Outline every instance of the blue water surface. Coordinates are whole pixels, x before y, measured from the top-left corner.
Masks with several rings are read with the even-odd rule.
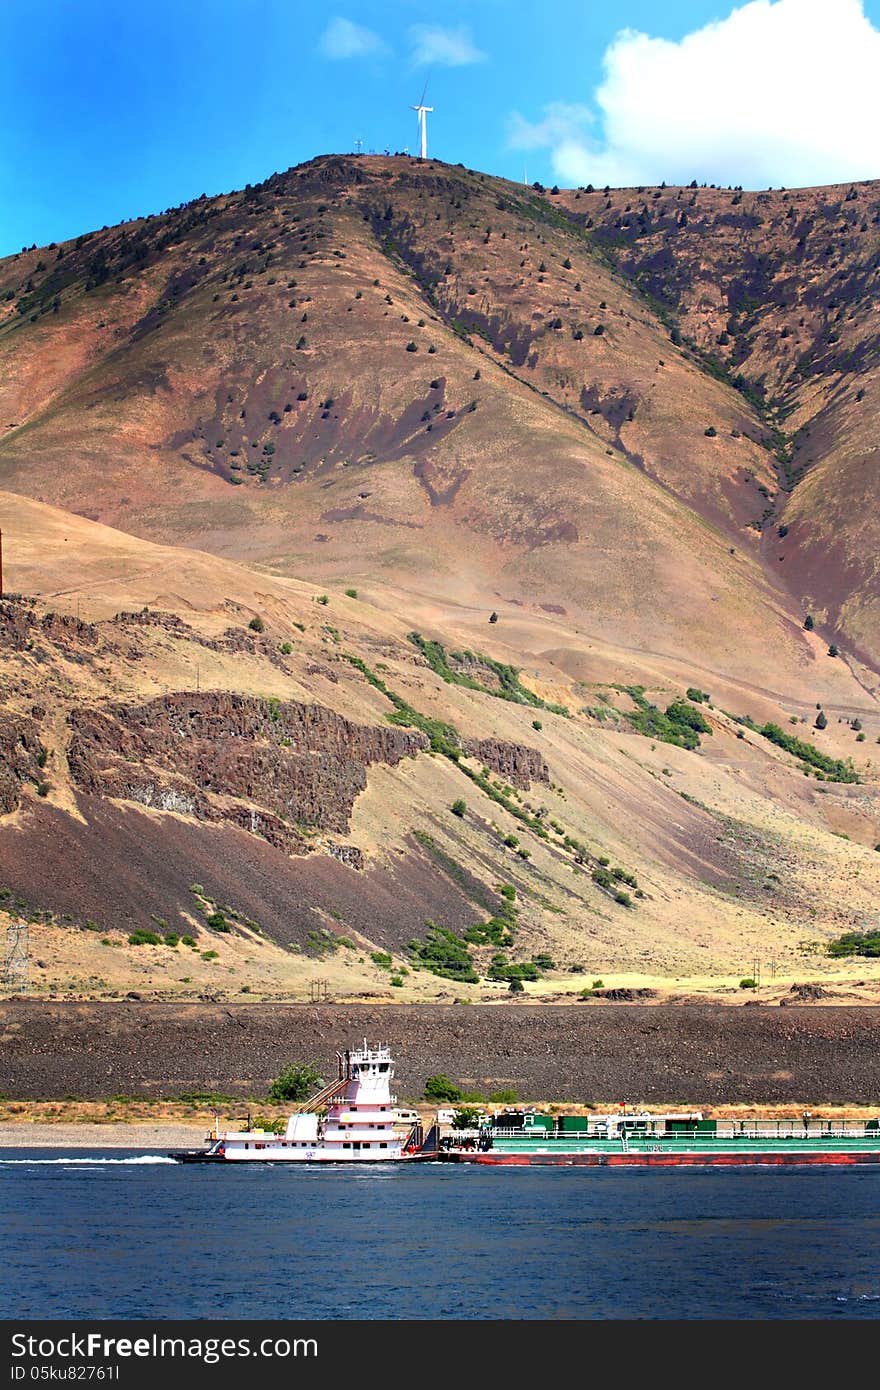
[[[578,1319],[875,1319],[880,1318],[880,1168],[698,1169],[491,1168],[445,1165],[351,1167],[181,1166],[156,1153],[0,1149],[0,1314],[3,1318]]]

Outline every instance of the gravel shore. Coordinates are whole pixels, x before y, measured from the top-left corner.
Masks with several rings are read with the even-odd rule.
[[[0,1123],[0,1149],[50,1148],[63,1150],[80,1149],[139,1149],[163,1155],[167,1149],[201,1147],[207,1131],[204,1123],[195,1125],[143,1123],[98,1124],[46,1123]]]

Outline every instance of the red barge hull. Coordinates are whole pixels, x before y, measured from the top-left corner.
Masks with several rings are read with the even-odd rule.
[[[880,1164],[880,1151],[874,1152],[795,1152],[788,1154],[776,1154],[763,1152],[710,1154],[688,1153],[667,1154],[645,1153],[598,1154],[594,1153],[538,1154],[447,1153],[441,1156],[447,1161],[495,1166],[710,1166],[728,1167],[749,1166],[791,1166],[812,1165],[831,1166]]]

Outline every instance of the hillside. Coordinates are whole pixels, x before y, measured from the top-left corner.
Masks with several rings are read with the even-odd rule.
[[[32,920],[33,987],[45,994],[300,997],[319,982],[344,997],[505,999],[517,965],[529,998],[561,999],[593,984],[739,997],[738,980],[761,962],[766,983],[818,975],[843,995],[880,977],[872,961],[834,962],[817,955],[834,935],[873,924],[879,885],[877,573],[870,436],[873,304],[856,292],[872,256],[874,185],[860,186],[831,257],[794,255],[783,198],[708,190],[547,193],[428,160],[324,157],[252,188],[0,261],[0,510],[7,598],[0,606],[0,883],[8,907]],[[828,358],[816,349],[834,292],[852,313]],[[809,330],[815,369],[788,370],[791,336]],[[836,192],[798,191],[802,228]],[[740,278],[767,260],[747,313]],[[128,944],[138,930],[176,944]]]
[[[160,542],[190,545],[294,574],[413,581],[436,595],[561,605],[613,639],[762,672],[768,643],[797,659],[798,632],[808,602],[824,635],[866,661],[877,657],[868,609],[877,576],[860,575],[853,636],[820,584],[840,568],[815,562],[810,586],[793,590],[756,526],[779,498],[774,436],[751,401],[670,340],[669,324],[637,286],[608,264],[602,241],[547,196],[464,170],[409,160],[325,158],[251,189],[7,260],[0,267],[6,322],[0,333],[0,480],[5,486]],[[831,540],[871,557],[872,508],[861,505]]]
[[[626,716],[682,698],[693,673],[590,640],[580,646],[581,676],[567,675],[577,640],[553,614],[540,622],[544,638],[558,641],[565,664],[545,650],[539,675],[513,665],[534,630],[527,616],[518,627],[414,597],[403,615],[398,592],[369,587],[346,592],[264,574],[204,554],[163,548],[38,503],[3,494],[0,527],[16,541],[11,573],[30,598],[8,598],[0,607],[5,680],[0,877],[4,905],[31,920],[37,989],[102,995],[140,989],[192,996],[290,995],[321,979],[347,996],[402,991],[407,998],[505,997],[509,977],[491,967],[500,952],[510,965],[550,958],[526,993],[561,998],[608,976],[611,985],[730,990],[757,959],[781,983],[819,970],[832,985],[873,974],[870,963],[823,962],[815,953],[832,936],[868,923],[880,880],[876,770],[848,721],[811,731],[811,705],[719,677],[706,703],[685,704],[708,728],[697,749],[646,735]],[[805,778],[806,763],[757,732],[766,723],[791,719],[842,771],[858,766],[858,782]],[[829,715],[862,720],[874,744],[880,723],[856,686],[824,689]],[[437,943],[433,923],[465,939],[438,977],[411,955],[411,942]],[[139,930],[160,939],[129,945]],[[827,663],[838,681],[847,667]]]
[[[605,252],[610,264],[652,297],[679,327],[683,344],[695,351],[713,374],[731,381],[758,404],[770,436],[779,470],[779,491],[773,513],[765,519],[763,554],[769,568],[784,562],[786,584],[816,618],[876,659],[880,629],[876,521],[880,491],[876,430],[880,368],[880,311],[877,290],[880,267],[880,185],[862,184],[754,193],[708,188],[564,192],[557,201]]]

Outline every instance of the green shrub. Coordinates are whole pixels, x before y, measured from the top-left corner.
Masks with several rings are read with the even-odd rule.
[[[291,642],[286,641],[281,644],[279,649],[281,654],[286,655],[290,655],[293,649]]]
[[[845,783],[858,783],[860,779],[850,760],[834,759],[811,744],[786,733],[778,726],[772,723],[767,723],[759,730],[760,734],[797,758],[803,763],[814,769],[827,780]],[[824,711],[820,710],[816,720],[816,727],[821,729],[826,727],[827,721]]]
[[[164,939],[165,946],[175,947],[179,944],[180,938],[176,933],[170,932],[165,934]]]
[[[740,989],[753,989],[757,988],[757,981],[751,977],[746,977],[741,979],[739,985]]]
[[[195,938],[190,935],[184,935],[181,939],[182,944],[189,947],[196,947],[196,942]]]
[[[128,944],[132,946],[151,945],[158,945],[162,944],[162,939],[158,934],[150,930],[143,928],[138,928],[128,936]]]
[[[473,962],[466,941],[450,930],[430,922],[428,935],[424,941],[413,940],[409,945],[414,959],[438,976],[475,984],[479,978],[474,969]]]
[[[427,1078],[424,1089],[424,1099],[432,1101],[447,1101],[453,1103],[460,1101],[462,1097],[462,1090],[445,1074],[436,1074]]]
[[[347,588],[345,591],[345,595],[353,599],[358,599],[358,590],[355,588]]]
[[[378,966],[384,968],[389,968],[392,963],[392,956],[385,952],[379,951],[375,951],[370,953],[370,959]]]
[[[835,939],[828,945],[827,950],[828,955],[837,958],[856,956],[873,958],[880,957],[880,930],[864,932],[853,932],[847,933]]]
[[[477,1110],[470,1108],[463,1108],[455,1112],[452,1123],[454,1129],[458,1130],[473,1129],[478,1127],[479,1121],[479,1116]]]
[[[485,922],[473,925],[465,931],[464,939],[467,943],[478,945],[492,944],[502,946],[510,946],[513,942],[513,937],[509,929],[509,921],[498,917],[494,917]]]
[[[209,950],[201,952],[201,958],[206,961],[210,961],[218,958],[219,953],[215,950]]]
[[[263,620],[258,614],[249,621],[248,627],[255,632],[262,633],[265,629],[265,625]]]
[[[314,1066],[291,1063],[281,1071],[271,1085],[268,1094],[268,1100],[275,1102],[293,1101],[300,1102],[307,1100],[324,1086],[323,1080]]]
[[[461,798],[460,798],[453,802],[450,808],[453,814],[460,818],[465,816],[467,809],[466,802]]]
[[[625,717],[643,735],[663,742],[693,750],[699,747],[699,734],[712,734],[711,727],[698,708],[687,700],[679,698],[671,702],[664,712],[646,699],[642,686],[624,687],[637,706],[636,711],[626,712]]]
[[[230,927],[223,911],[216,911],[209,914],[206,918],[207,925],[212,929],[219,932],[230,932]]]

